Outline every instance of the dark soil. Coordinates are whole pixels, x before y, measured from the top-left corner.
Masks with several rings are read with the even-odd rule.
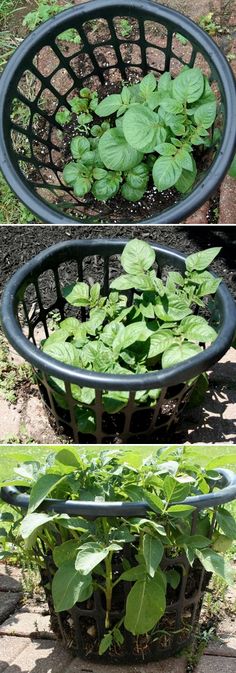
[[[0,255],[1,259],[0,272],[0,293],[2,292],[5,284],[14,272],[34,256],[49,246],[64,240],[100,238],[140,238],[156,242],[171,247],[188,254],[213,246],[222,246],[221,252],[212,265],[212,270],[223,278],[231,292],[236,299],[236,226],[226,226],[220,227],[216,226],[144,226],[85,226],[47,226],[11,226],[1,226],[0,231]],[[47,280],[44,274],[44,290],[50,300],[52,296],[52,290],[50,279]],[[95,280],[95,269],[88,266],[89,275]]]

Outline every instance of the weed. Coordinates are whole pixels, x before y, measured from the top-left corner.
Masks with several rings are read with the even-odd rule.
[[[0,215],[0,224],[17,224],[38,223],[38,219],[17,199],[5,180],[0,173],[0,190],[1,194]]]
[[[7,344],[3,336],[0,333],[0,394],[9,402],[13,404],[17,402],[17,390],[23,383],[34,382],[33,375],[30,365],[26,363],[16,364],[12,361]]]
[[[213,12],[209,12],[208,14],[204,15],[201,16],[199,20],[199,26],[209,34],[209,35],[214,36],[219,32],[223,32],[222,31],[221,25],[216,23],[214,20],[213,16],[214,16]]]
[[[125,18],[121,19],[120,18],[119,26],[122,37],[129,37],[132,32],[132,26],[129,20]]]

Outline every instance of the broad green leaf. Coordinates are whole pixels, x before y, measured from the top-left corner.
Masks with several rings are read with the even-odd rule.
[[[85,407],[76,407],[75,411],[75,415],[79,432],[86,433],[94,432],[96,428],[96,425],[95,414],[93,410]]]
[[[120,546],[114,543],[104,548],[100,543],[96,542],[87,542],[80,548],[76,558],[75,565],[76,570],[80,572],[82,575],[86,575],[90,573],[99,563],[107,557],[110,551],[114,550],[119,550],[122,548]]]
[[[64,331],[69,333],[69,335],[74,335],[77,331],[77,330],[81,328],[81,323],[78,319],[73,317],[69,317],[60,322],[60,330]],[[58,334],[58,331],[56,331],[52,334]]]
[[[158,298],[154,307],[155,313],[159,319],[168,322],[177,321],[181,320],[187,316],[192,313],[191,309],[186,299],[178,296],[179,295],[169,295],[162,298]]]
[[[116,174],[111,171],[109,175],[105,178],[98,180],[93,184],[92,191],[93,194],[97,200],[106,201],[116,195],[117,191],[118,191],[120,182],[120,178],[118,174]]]
[[[72,185],[74,184],[79,175],[80,169],[78,164],[74,162],[71,162],[65,166],[63,170],[63,175],[64,179],[67,184]]]
[[[196,556],[197,556],[207,572],[211,572],[223,578],[228,584],[233,585],[235,578],[235,572],[226,559],[211,549],[200,550],[196,549],[195,552]]]
[[[81,467],[81,465],[74,453],[71,450],[67,449],[61,449],[56,455],[56,461],[60,462],[62,464],[70,467],[74,467],[77,469]]]
[[[84,137],[79,136],[73,138],[70,146],[72,155],[74,159],[80,159],[85,151],[89,150],[90,148],[90,143],[88,139]]]
[[[175,185],[181,175],[182,169],[177,163],[175,158],[171,156],[160,156],[154,164],[152,173],[153,179],[155,185],[159,191],[163,191]]]
[[[146,574],[146,569],[144,565],[138,565],[133,567],[132,567],[121,574],[119,578],[119,582],[121,580],[129,582],[140,580],[145,578],[147,573]]]
[[[148,358],[152,358],[164,352],[168,348],[175,342],[175,338],[170,330],[163,330],[159,329],[150,336],[150,346],[148,354]]]
[[[109,116],[117,111],[122,104],[122,99],[120,94],[113,94],[109,95],[100,102],[96,108],[95,112],[99,116],[104,117]]]
[[[74,540],[68,540],[53,549],[53,559],[57,567],[59,567],[66,561],[75,559],[79,548],[79,538],[78,541]]]
[[[91,575],[82,576],[75,568],[74,561],[68,560],[63,563],[54,575],[52,585],[52,594],[55,612],[59,612],[68,610],[74,606],[76,602],[83,602],[89,598],[92,594],[93,588]]]
[[[143,553],[145,561],[148,574],[152,577],[154,577],[156,570],[160,563],[163,556],[164,550],[163,544],[158,538],[154,537],[147,533],[143,536]]]
[[[201,125],[205,128],[207,129],[212,126],[216,116],[216,101],[212,101],[207,103],[206,103],[199,106],[194,114],[194,118],[195,122],[197,125]]]
[[[189,517],[195,509],[196,508],[190,505],[180,504],[178,505],[171,505],[166,511],[167,515],[170,515],[176,517],[184,518],[185,517]]]
[[[144,163],[139,164],[129,171],[126,177],[126,181],[129,186],[136,190],[142,190],[146,188],[149,174],[148,166]]]
[[[173,83],[172,81],[170,72],[167,71],[161,75],[158,81],[158,91],[159,93],[171,95]]]
[[[181,174],[179,178],[175,184],[175,187],[179,192],[184,194],[190,190],[195,181],[196,177],[196,170],[192,171],[187,170],[183,169]]]
[[[106,167],[111,170],[118,171],[127,171],[131,169],[142,161],[143,155],[138,149],[135,149],[129,145],[127,141],[123,135],[117,128],[113,128],[106,131],[99,140],[98,148],[100,157]]]
[[[218,524],[220,528],[228,538],[235,539],[236,539],[236,522],[234,518],[229,511],[223,508],[220,508],[216,514],[216,519]]]
[[[48,495],[61,481],[67,477],[67,475],[55,474],[45,474],[37,480],[37,481],[32,487],[30,494],[30,498],[29,502],[28,513],[33,513]]]
[[[189,343],[182,343],[178,344],[174,344],[167,349],[163,354],[162,359],[162,365],[163,369],[171,367],[183,361],[193,357],[200,353],[202,349],[195,344]]]
[[[126,274],[122,274],[117,278],[115,279],[111,282],[110,287],[112,289],[123,290],[130,289],[135,287],[135,282],[134,278],[136,277]]]
[[[168,570],[166,574],[167,576],[167,581],[174,590],[177,588],[180,582],[181,576],[180,578],[180,573],[173,569],[169,570]]]
[[[175,146],[171,143],[166,142],[164,143],[160,143],[156,145],[155,150],[157,152],[161,155],[164,156],[170,156],[175,155],[177,150]]]
[[[152,629],[159,621],[165,612],[166,604],[165,594],[163,589],[155,579],[156,578],[145,577],[147,578],[136,581],[128,595],[126,605],[126,611],[124,623],[126,629],[134,635],[138,635],[146,633]]]
[[[139,274],[143,272],[148,270],[154,264],[155,260],[155,252],[153,248],[147,243],[138,239],[134,238],[126,244],[121,256],[121,263],[124,269],[127,273],[134,274]]]
[[[102,655],[111,647],[112,643],[112,634],[113,633],[109,632],[105,634],[101,640],[99,646],[99,653],[100,657]]]
[[[64,286],[62,294],[68,303],[74,306],[88,306],[90,302],[89,297],[89,285],[83,282],[79,282],[65,287]]]
[[[178,114],[182,112],[183,110],[183,106],[181,102],[172,98],[167,96],[168,97],[163,98],[160,103],[161,107],[166,111],[172,114]]]
[[[137,202],[141,200],[143,198],[145,191],[145,186],[141,189],[133,188],[126,182],[122,185],[121,189],[121,193],[122,197],[129,201],[133,202]]]
[[[38,513],[27,514],[24,518],[21,524],[20,528],[20,532],[24,540],[31,537],[33,533],[37,533],[40,528],[49,523],[54,519],[56,515],[48,514],[44,512],[36,512]]]
[[[149,73],[142,79],[139,85],[139,89],[142,96],[146,101],[152,93],[156,88],[157,84],[157,81],[153,73]]]
[[[201,96],[203,92],[204,88],[204,78],[202,73],[199,68],[193,68],[184,70],[174,79],[172,89],[174,98],[179,101],[191,103],[197,101]]]
[[[56,342],[51,344],[46,341],[43,346],[43,351],[51,357],[64,363],[64,364],[73,365],[75,364],[76,356],[76,350],[72,343],[66,343]]]
[[[111,414],[116,413],[122,409],[126,406],[129,398],[129,392],[123,391],[109,391],[103,394],[103,402],[104,408],[106,412]]]
[[[205,270],[217,256],[221,250],[221,247],[214,247],[195,253],[194,253],[187,257],[186,262],[186,269],[190,272],[194,270],[201,271]]]
[[[150,336],[151,332],[146,326],[145,322],[141,321],[141,322],[132,323],[125,327],[122,325],[120,325],[121,328],[114,340],[113,344],[113,348],[114,352],[119,352],[127,348],[137,341],[146,341]]]
[[[158,128],[160,125],[158,115],[147,107],[141,104],[134,104],[126,112],[123,119],[123,131],[127,142],[132,147],[142,152],[151,152],[159,141],[157,135]]]
[[[215,340],[217,336],[216,332],[207,322],[203,317],[195,315],[191,315],[186,317],[181,321],[180,326],[181,333],[190,341],[205,342],[211,342]]]
[[[211,544],[211,540],[210,540],[206,537],[202,535],[194,534],[196,535],[189,535],[191,536],[185,535],[180,536],[177,538],[177,542],[178,546],[183,546],[185,545],[189,547],[202,549],[207,547]]]

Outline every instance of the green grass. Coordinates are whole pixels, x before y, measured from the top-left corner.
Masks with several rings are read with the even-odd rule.
[[[28,460],[37,460],[42,463],[47,455],[52,452],[59,452],[63,447],[78,453],[86,451],[91,454],[95,454],[106,448],[104,445],[92,446],[91,445],[81,446],[62,445],[58,446],[38,446],[30,444],[25,446],[0,446],[0,484],[5,479],[9,479],[14,478],[14,468],[18,464]],[[155,452],[158,447],[163,445],[128,445],[122,447],[126,461],[138,466],[143,458]],[[236,447],[229,445],[207,445],[205,453],[206,457],[202,462],[206,465],[209,460],[220,456],[235,455],[235,465],[226,465],[235,469],[236,461]],[[202,454],[203,446],[191,445],[188,447],[192,457]],[[236,501],[233,506],[235,509],[235,517],[236,515]],[[114,450],[121,447],[113,446]]]
[[[38,223],[38,219],[19,201],[10,188],[1,174],[0,175],[0,191],[1,195],[0,212],[0,224],[17,224]]]

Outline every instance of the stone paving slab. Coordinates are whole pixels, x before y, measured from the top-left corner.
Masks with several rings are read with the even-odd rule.
[[[21,597],[21,594],[17,593],[5,592],[0,591],[0,623],[7,619],[14,611],[18,604]]]
[[[13,567],[4,565],[5,564],[0,564],[0,591],[4,591],[19,592],[22,588],[21,584],[22,578],[21,569]]]
[[[43,615],[40,613],[32,613],[23,608],[7,619],[0,627],[0,635],[13,635],[30,637],[35,638],[55,639],[56,637],[52,632],[50,626],[50,617],[47,615]]]
[[[195,668],[195,673],[236,673],[236,663],[235,658],[228,657],[224,657],[212,656],[204,655],[201,659],[196,669]]]
[[[217,655],[225,657],[233,657],[236,659],[236,618],[227,616],[224,616],[223,622],[219,624],[219,626],[217,630],[218,638],[216,641],[210,643],[205,651],[205,654],[210,655]],[[235,662],[235,672],[236,670],[236,661]]]
[[[2,673],[6,668],[6,666],[10,666],[13,661],[17,658],[26,647],[30,644],[30,640],[23,637],[12,637],[10,638],[6,636],[0,636],[0,673]]]
[[[61,644],[48,640],[40,640],[32,642],[28,639],[24,639],[26,648],[22,649],[22,641],[20,645],[21,647],[17,654],[17,642],[14,643],[15,651],[13,659],[9,659],[9,654],[5,650],[5,661],[0,649],[0,673],[67,673],[72,655],[63,648]],[[7,638],[8,641],[12,642],[13,638]],[[14,641],[18,641],[18,638],[14,638]],[[1,649],[1,639],[0,641],[0,647]],[[5,647],[6,649],[7,644],[6,642]],[[11,647],[9,642],[9,649]]]
[[[146,664],[127,666],[122,665],[120,666],[113,665],[108,667],[101,664],[95,664],[81,660],[80,658],[74,658],[66,672],[67,673],[185,673],[187,661],[185,657],[181,657],[177,658],[171,658],[158,662]]]

